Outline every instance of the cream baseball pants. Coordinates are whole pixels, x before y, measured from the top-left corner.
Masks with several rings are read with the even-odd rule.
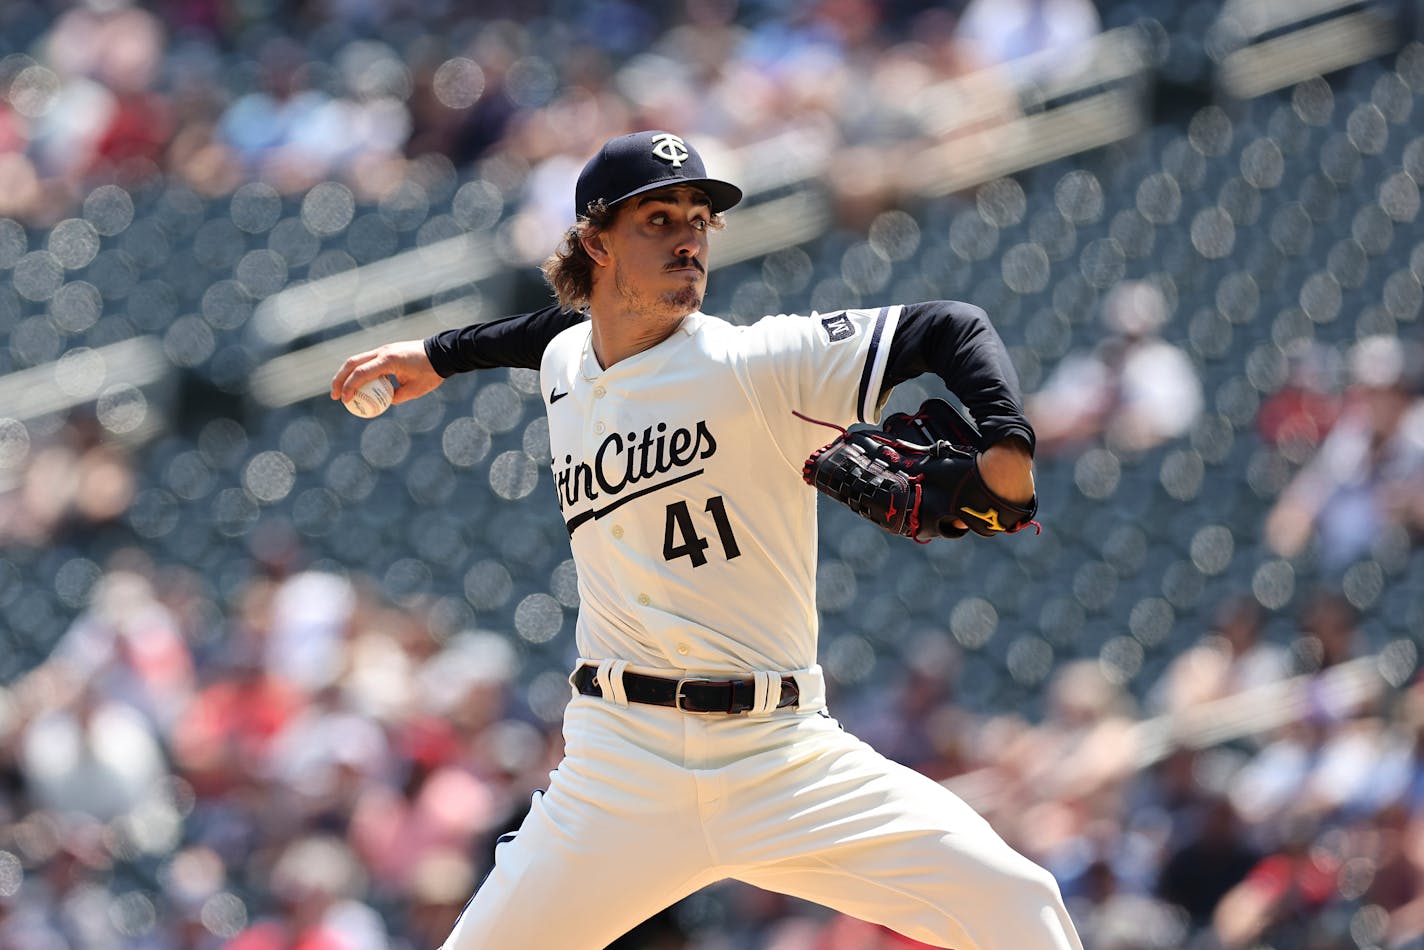
[[[445,950],[600,950],[645,919],[706,885],[728,878],[805,899],[892,929],[929,945],[968,950],[1082,950],[1052,876],[1010,848],[976,812],[941,785],[885,758],[846,732],[820,708],[823,691],[807,688],[800,705],[764,716],[701,714],[575,695],[565,713],[566,754],[514,837],[497,845],[493,868],[454,926]]]

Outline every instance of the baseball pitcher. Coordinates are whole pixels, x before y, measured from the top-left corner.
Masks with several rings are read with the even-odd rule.
[[[967,805],[939,784],[876,753],[829,717],[817,654],[817,493],[832,497],[888,530],[917,541],[1012,532],[1034,524],[1033,433],[1023,415],[1016,373],[983,310],[963,303],[936,302],[763,319],[742,327],[701,312],[711,236],[742,192],[708,175],[696,150],[676,134],[652,130],[610,140],[577,179],[575,223],[544,267],[559,306],[378,348],[349,358],[333,379],[331,397],[340,400],[383,373],[397,379],[396,402],[417,398],[454,373],[490,367],[538,367],[549,421],[552,481],[578,571],[577,660],[564,725],[567,753],[517,832],[497,845],[492,870],[454,926],[446,950],[597,950],[661,909],[715,881],[731,878],[826,905],[932,945],[967,950],[1064,950],[1081,946],[1052,876],[1013,850]],[[939,375],[974,417],[968,421],[938,399],[874,426],[891,387],[928,371]]]

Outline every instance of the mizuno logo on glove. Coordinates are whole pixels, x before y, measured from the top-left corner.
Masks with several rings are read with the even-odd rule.
[[[991,508],[981,512],[965,506],[960,509],[962,513],[973,517],[983,522],[988,530],[997,532],[1006,530],[1000,523],[998,509]]]

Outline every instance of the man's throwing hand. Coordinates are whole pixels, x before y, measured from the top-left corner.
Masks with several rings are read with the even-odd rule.
[[[418,398],[436,389],[444,380],[432,367],[422,340],[409,340],[386,344],[375,349],[356,354],[345,361],[332,379],[330,393],[332,400],[344,401],[352,397],[363,385],[379,376],[386,375],[393,377],[396,383],[392,403],[397,404]]]

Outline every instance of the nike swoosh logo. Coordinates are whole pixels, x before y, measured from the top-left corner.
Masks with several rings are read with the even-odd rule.
[[[551,405],[561,399],[568,395],[568,391],[562,392],[558,392],[556,387],[550,392],[549,402]]]

